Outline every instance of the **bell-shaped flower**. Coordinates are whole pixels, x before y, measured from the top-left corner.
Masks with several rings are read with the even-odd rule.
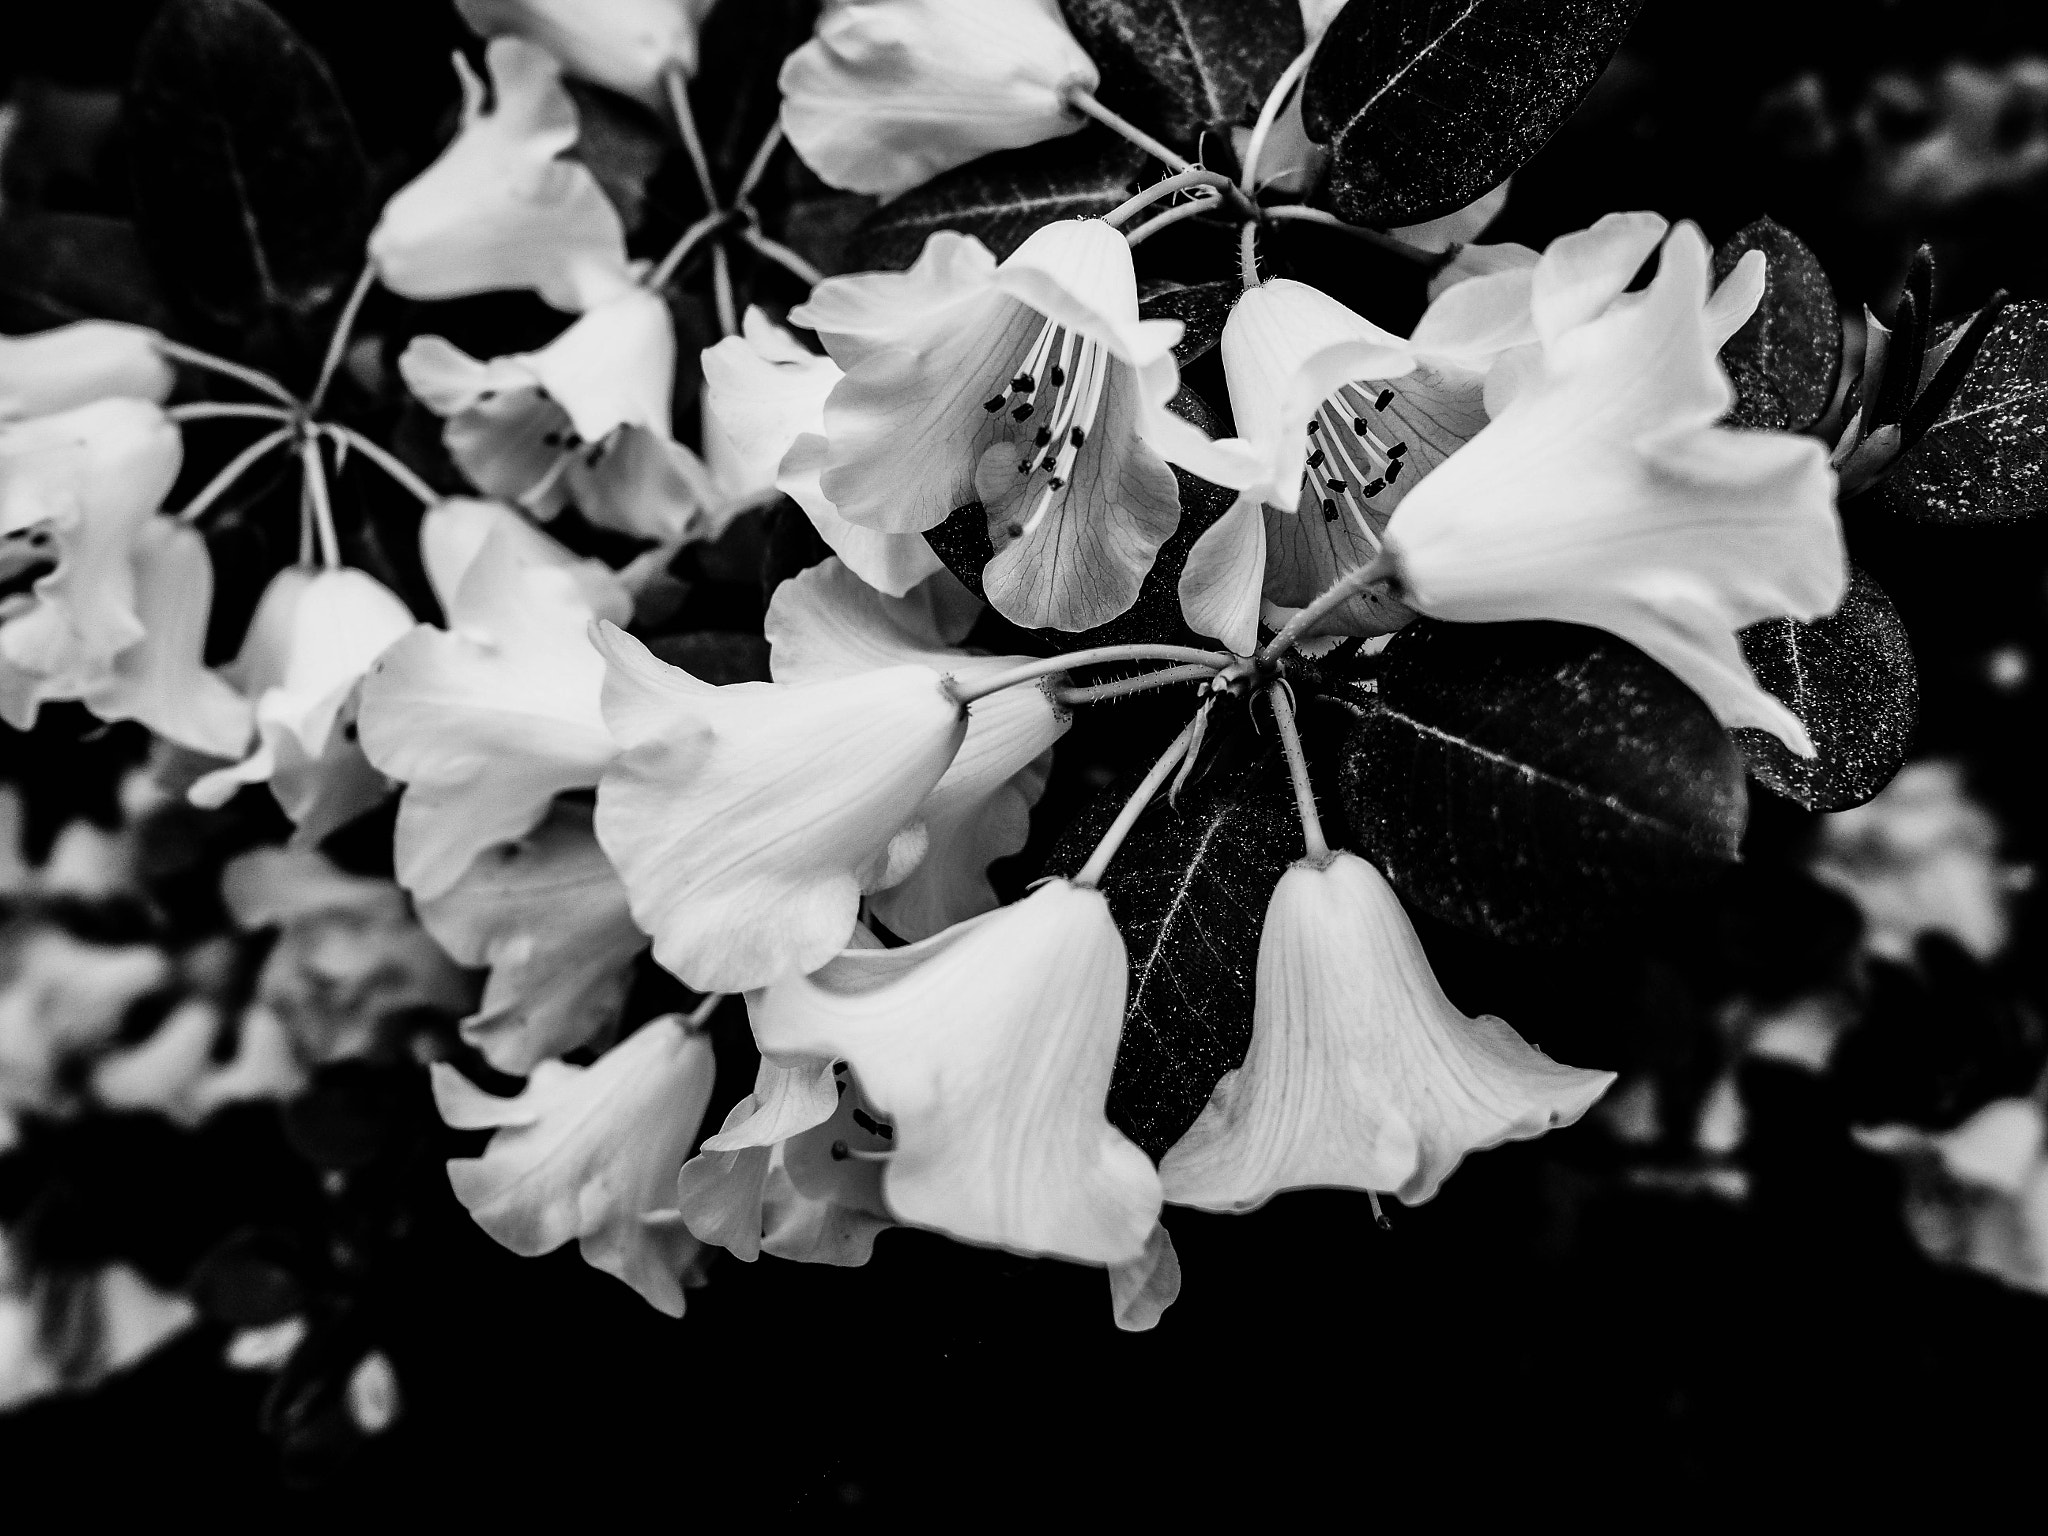
[[[882,1191],[897,1219],[975,1242],[1109,1266],[1137,1261],[1155,1229],[1161,1204],[1160,1179],[1146,1155],[1108,1122],[1105,1105],[1121,1031],[1128,983],[1127,955],[1106,901],[1097,890],[1054,879],[1020,901],[898,950],[849,950],[812,975],[791,977],[748,998],[756,1040],[770,1056],[807,1055],[846,1060],[866,1097],[892,1125]]]
[[[696,71],[698,31],[714,0],[456,0],[456,9],[475,32],[488,38],[518,37],[544,48],[570,75],[635,98],[652,107],[661,107],[664,97],[663,77],[673,69],[688,77]]]
[[[235,759],[247,748],[253,725],[251,704],[202,660],[215,580],[206,544],[198,532],[168,517],[150,517],[136,531],[131,552],[138,619],[144,638],[117,655],[105,675],[81,691],[80,700],[103,720],[137,720],[161,737],[210,757]]]
[[[486,502],[450,501],[430,510],[420,526],[424,561],[448,622],[447,630],[420,624],[381,655],[363,680],[359,717],[362,748],[377,770],[405,784],[393,846],[398,880],[422,901],[446,892],[483,851],[531,831],[560,792],[594,787],[615,751],[598,706],[605,666],[587,637],[593,617],[624,623],[632,601],[615,576],[599,562],[580,560],[507,508]]]
[[[1100,73],[1068,30],[1053,0],[829,0],[813,38],[784,61],[779,78],[782,129],[805,162],[833,187],[891,198],[991,151],[1027,146],[1077,131],[1087,121],[1064,100],[1063,89],[1072,84],[1093,93]]]
[[[1052,747],[1072,720],[1041,683],[999,690],[970,706],[967,734],[958,753],[918,813],[927,830],[928,852],[906,881],[870,896],[870,912],[900,938],[918,940],[998,905],[986,873],[991,861],[1020,851],[1028,837],[1030,811],[1045,787]],[[953,648],[935,625],[933,609],[918,602],[889,598],[863,583],[839,560],[828,560],[779,586],[764,623],[777,683],[823,682],[889,666],[920,663],[970,686],[1027,662],[1027,657],[978,655]],[[932,579],[958,587],[950,574]]]
[[[448,1168],[454,1194],[487,1233],[515,1254],[538,1257],[576,1238],[587,1263],[622,1280],[667,1316],[681,1316],[685,1305],[682,1278],[700,1246],[672,1215],[676,1177],[708,1106],[716,1067],[709,1038],[669,1016],[644,1026],[586,1068],[550,1061],[539,1063],[521,1094],[506,1100],[487,1095],[443,1062],[432,1066],[432,1086],[443,1120],[456,1129],[496,1129],[482,1157],[450,1160]]]
[[[595,840],[588,805],[560,801],[529,834],[480,853],[452,888],[418,903],[419,921],[448,954],[464,966],[489,967],[489,976],[477,1011],[461,1023],[462,1036],[498,1071],[524,1076],[538,1063],[600,1038],[617,1023],[632,977],[632,962],[648,946],[646,937],[632,920],[625,889]]]
[[[706,457],[717,476],[715,445],[724,444],[734,466],[730,478],[742,487],[765,487],[791,496],[826,543],[861,580],[889,595],[900,596],[944,567],[921,534],[883,532],[846,521],[823,493],[820,482],[827,446],[824,434],[824,402],[844,375],[833,359],[813,354],[756,308],[748,308],[741,336],[727,338],[703,352]]]
[[[158,348],[155,333],[143,327],[104,320],[84,320],[23,336],[0,336],[0,423],[52,415],[108,398],[132,398],[160,403],[169,396],[176,374]]]
[[[1756,683],[1736,642],[1739,629],[1768,618],[1814,619],[1834,610],[1846,588],[1846,562],[1825,449],[1801,436],[1720,428],[1734,394],[1716,358],[1722,315],[1709,319],[1708,246],[1695,228],[1680,225],[1664,242],[1658,272],[1648,289],[1621,302],[1601,296],[1605,285],[1591,279],[1546,287],[1544,265],[1536,267],[1533,314],[1541,355],[1519,368],[1505,404],[1496,406],[1496,377],[1487,384],[1491,424],[1417,486],[1386,527],[1384,555],[1401,599],[1424,614],[1455,621],[1554,620],[1602,628],[1639,647],[1693,688],[1726,725],[1766,728],[1802,754],[1813,750],[1799,719]]]
[[[0,720],[28,730],[45,699],[72,699],[105,682],[115,658],[145,638],[137,613],[133,554],[136,537],[167,496],[182,462],[181,437],[157,405],[139,399],[107,398],[54,415],[0,425]]]
[[[351,569],[309,570],[291,566],[274,577],[261,598],[236,661],[228,669],[231,680],[255,703],[257,746],[245,759],[197,779],[188,795],[203,808],[224,805],[243,785],[267,783],[278,803],[297,825],[299,840],[312,843],[376,803],[388,791],[387,783],[367,762],[356,739],[355,698],[360,679],[379,655],[414,625],[412,615],[394,594],[363,572]]]
[[[1390,1191],[1411,1205],[1429,1199],[1466,1154],[1574,1122],[1604,1093],[1614,1074],[1562,1066],[1531,1047],[1498,1017],[1467,1018],[1446,999],[1396,894],[1374,867],[1351,853],[1338,853],[1323,865],[1300,861],[1283,875],[1268,905],[1257,963],[1253,1036],[1243,1064],[1220,1079],[1204,1112],[1159,1165],[1168,1201],[1215,1210],[1252,1210],[1280,1191],[1310,1186]]]
[[[596,835],[626,884],[636,922],[653,935],[655,959],[698,991],[743,991],[822,964],[848,942],[862,893],[899,884],[923,856],[927,838],[918,811],[953,760],[967,730],[966,714],[940,674],[925,665],[905,665],[816,682],[711,685],[660,661],[617,628],[599,623],[595,633],[608,667],[603,696],[604,718],[621,751],[598,788]]]
[[[578,111],[561,82],[561,68],[547,52],[515,37],[492,41],[485,55],[494,98],[487,108],[485,86],[459,54],[454,57],[464,96],[462,127],[441,158],[389,200],[369,241],[369,254],[384,284],[407,297],[431,300],[500,289],[531,289],[557,308],[581,312],[631,286],[623,224],[588,167],[562,156],[579,137]]]
[[[1000,264],[974,238],[950,231],[935,233],[910,271],[828,278],[790,318],[815,330],[845,374],[826,400],[821,490],[848,521],[888,533],[922,533],[978,498],[986,510],[994,557],[981,572],[986,597],[999,613],[1026,627],[1088,630],[1129,609],[1159,548],[1179,525],[1179,493],[1173,473],[1146,440],[1166,420],[1179,375],[1170,350],[1181,334],[1178,321],[1140,321],[1130,251],[1120,232],[1096,219],[1042,226]]]
[[[543,520],[572,500],[590,520],[640,537],[677,542],[697,531],[702,509],[719,502],[702,462],[673,440],[670,403],[675,361],[673,322],[660,296],[635,287],[604,301],[538,351],[478,362],[438,336],[417,337],[400,357],[399,370],[416,397],[447,421],[443,439],[457,465],[488,496],[516,503]]]

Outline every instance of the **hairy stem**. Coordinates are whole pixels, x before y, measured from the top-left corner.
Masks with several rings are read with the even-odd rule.
[[[1118,227],[1130,216],[1154,203],[1183,191],[1204,187],[1221,188],[1232,186],[1226,177],[1200,167],[1191,167],[1165,178],[1145,188],[1102,217],[1102,222]]]
[[[311,508],[322,568],[330,571],[340,569],[342,561],[324,465],[320,455],[320,435],[308,434],[300,438],[299,451],[305,477],[305,490]]]
[[[246,419],[291,422],[297,419],[296,413],[279,406],[256,404],[196,402],[169,407],[165,413],[169,420],[180,424],[205,420],[228,419]]]
[[[1285,654],[1313,624],[1335,608],[1367,588],[1395,576],[1396,568],[1393,558],[1383,550],[1372,561],[1344,575],[1297,613],[1260,653],[1260,660],[1270,662]]]
[[[1303,831],[1306,858],[1319,864],[1329,859],[1331,851],[1323,833],[1313,793],[1304,752],[1286,684],[1276,681],[1267,692],[1274,712],[1289,769]]]
[[[1237,659],[1227,653],[1202,651],[1194,648],[1159,644],[1131,644],[1098,647],[1036,660],[970,686],[954,680],[950,689],[962,707],[1009,687],[1086,667],[1142,660],[1162,660],[1196,665],[1214,673]]]
[[[1189,169],[1191,162],[1102,104],[1088,91],[1076,84],[1070,84],[1062,91],[1062,98],[1068,107],[1096,120],[1174,170],[1183,171]]]
[[[688,97],[686,77],[680,68],[671,66],[665,73],[663,79],[668,100],[708,211],[717,213],[724,207],[716,192],[709,163]]]
[[[1247,291],[1259,286],[1257,246],[1256,240],[1258,224],[1248,221],[1242,227],[1240,234],[1240,272],[1242,285]]]
[[[1146,691],[1183,682],[1205,680],[1215,675],[1215,669],[1205,665],[1190,664],[1168,668],[1111,682],[1089,686],[1054,688],[1052,696],[1061,705],[1087,704]]]
[[[274,378],[260,371],[159,336],[154,338],[154,346],[168,359],[232,378],[267,395],[295,411],[300,410],[300,402],[286,387]]]
[[[191,524],[223,495],[251,468],[264,456],[289,442],[294,434],[290,427],[281,427],[250,444],[232,459],[199,491],[177,515],[182,523]]]
[[[436,505],[444,498],[400,460],[369,438],[349,428],[329,424],[321,426],[320,431],[339,445],[344,444],[361,452],[394,480],[410,492],[426,506]]]
[[[1220,195],[1206,194],[1192,199],[1188,202],[1165,211],[1128,232],[1126,238],[1129,246],[1134,247],[1165,227],[1214,210],[1223,205],[1224,200]]]
[[[825,280],[825,274],[803,257],[785,245],[762,234],[757,228],[746,226],[740,231],[745,242],[762,256],[782,267],[809,287],[814,287]]]
[[[308,411],[315,414],[320,410],[332,381],[344,356],[362,306],[375,280],[375,265],[366,263],[336,323],[314,388],[308,399]]]
[[[719,233],[730,221],[730,215],[718,211],[705,216],[689,227],[644,280],[644,287],[658,291],[669,283],[689,255],[705,240]]]
[[[1073,885],[1091,888],[1097,886],[1114,856],[1138,819],[1166,781],[1188,749],[1196,731],[1196,721],[1191,719],[1156,763],[1123,808],[1083,867],[1071,880]]]
[[[1302,76],[1313,54],[1312,47],[1299,55],[1290,63],[1275,83],[1262,107],[1248,142],[1242,166],[1240,184],[1247,194],[1256,194],[1256,173],[1267,140],[1277,119]]]

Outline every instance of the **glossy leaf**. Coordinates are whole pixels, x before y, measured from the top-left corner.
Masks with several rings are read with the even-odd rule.
[[[1746,818],[1742,755],[1697,695],[1634,648],[1597,630],[1547,623],[1453,625],[1420,621],[1395,637],[1384,652],[1376,690],[1346,699],[1358,717],[1344,745],[1339,788],[1356,845],[1417,906],[1454,923],[1518,942],[1555,940],[1595,926],[1638,895],[1734,860]]]
[[[1204,129],[1219,131],[1252,123],[1276,79],[1305,45],[1299,0],[1061,0],[1069,27],[1103,74],[1098,98],[1138,125],[1194,158]]]
[[[1962,383],[1893,472],[1886,488],[1893,504],[1918,520],[1951,523],[2011,522],[2048,511],[2048,302],[2030,300],[2011,303],[1996,317]]]
[[[1766,289],[1754,315],[1725,344],[1720,355],[1739,396],[1726,422],[1731,426],[1772,430],[1805,430],[1820,418],[1832,400],[1843,354],[1841,321],[1831,284],[1816,258],[1798,237],[1766,217],[1747,225],[1718,248],[1713,261],[1716,280],[1726,277],[1749,250],[1762,250],[1766,259]]]
[[[1641,0],[1351,0],[1326,32],[1304,85],[1304,120],[1309,136],[1333,150],[1329,189],[1338,213],[1355,222],[1383,226],[1421,222],[1464,207],[1511,175],[1543,146],[1586,94],[1627,32]]]

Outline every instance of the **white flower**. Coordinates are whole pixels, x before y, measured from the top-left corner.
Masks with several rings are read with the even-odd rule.
[[[678,1317],[685,1311],[682,1277],[699,1245],[673,1215],[675,1180],[708,1105],[716,1066],[708,1037],[686,1032],[673,1016],[650,1022],[586,1068],[541,1061],[518,1097],[501,1100],[484,1093],[443,1062],[432,1065],[433,1092],[444,1121],[458,1129],[498,1128],[482,1158],[450,1160],[449,1176],[455,1196],[489,1235],[516,1254],[536,1257],[577,1238],[586,1262],[623,1280],[660,1311]]]
[[[1161,1199],[1159,1177],[1143,1153],[1108,1122],[1104,1107],[1122,1026],[1128,979],[1125,948],[1100,892],[1055,879],[1017,903],[898,950],[848,950],[813,975],[791,977],[747,999],[757,1040],[769,1055],[839,1058],[849,1062],[862,1092],[894,1126],[882,1187],[896,1218],[971,1241],[1111,1266],[1137,1261],[1156,1227]]]
[[[456,8],[473,30],[486,37],[519,36],[545,49],[572,75],[659,107],[663,101],[663,76],[673,68],[688,76],[696,70],[698,31],[714,0],[456,0]]]
[[[579,135],[576,107],[561,83],[559,65],[542,50],[513,37],[493,41],[485,53],[495,99],[486,111],[484,86],[459,54],[454,57],[464,96],[463,125],[441,158],[389,200],[369,241],[369,253],[383,282],[397,292],[416,299],[439,299],[497,289],[531,288],[556,308],[581,312],[631,286],[623,225],[587,166],[562,157]]]
[[[1163,1223],[1155,1227],[1138,1259],[1110,1267],[1108,1272],[1114,1321],[1124,1331],[1147,1331],[1156,1326],[1162,1315],[1178,1297],[1181,1285],[1181,1266],[1169,1233]]]
[[[899,596],[944,568],[921,534],[882,532],[846,521],[824,495],[819,484],[827,447],[824,435],[824,403],[844,374],[835,362],[807,351],[794,337],[750,306],[740,336],[727,338],[703,352],[706,457],[718,479],[716,448],[731,452],[731,479],[737,486],[788,493],[810,520],[822,538],[860,579],[890,596]]]
[[[1030,145],[1083,128],[1087,120],[1066,106],[1061,90],[1070,83],[1092,92],[1100,82],[1097,68],[1069,33],[1054,0],[828,0],[815,37],[785,60],[779,77],[783,129],[800,155],[825,181],[840,188],[892,197],[991,151]]]
[[[928,852],[906,881],[871,895],[872,914],[901,938],[920,939],[998,905],[986,871],[992,860],[1019,852],[1028,837],[1030,809],[1044,789],[1053,745],[1072,720],[1041,684],[1002,689],[970,706],[967,734],[956,756],[917,814],[927,827]],[[823,681],[913,662],[945,673],[970,686],[1028,661],[1021,656],[979,656],[950,647],[925,605],[886,597],[867,586],[835,558],[780,585],[765,618],[773,675],[778,684]],[[948,573],[931,582],[964,593]]]
[[[541,518],[551,517],[572,499],[590,520],[640,537],[673,542],[713,531],[706,516],[723,505],[696,455],[673,441],[670,404],[675,358],[673,324],[665,302],[653,292],[633,287],[597,305],[541,350],[479,362],[438,336],[416,337],[399,359],[400,372],[416,396],[447,421],[443,439],[458,466],[486,495],[517,503]]]
[[[631,599],[607,567],[575,557],[507,508],[482,502],[451,500],[427,513],[420,533],[426,568],[449,624],[446,630],[420,624],[385,651],[363,680],[359,718],[362,747],[374,767],[407,786],[400,804],[394,851],[398,879],[421,901],[447,892],[485,849],[530,832],[559,792],[594,786],[615,751],[598,705],[605,669],[587,634],[594,617],[622,624],[630,615]]]
[[[1855,1136],[1865,1147],[1897,1157],[1906,1166],[1906,1221],[1920,1247],[1936,1261],[1963,1265],[2022,1289],[2048,1294],[2048,1119],[2033,1100],[2005,1099],[1989,1103],[1952,1131],[1931,1133],[1905,1124],[1856,1130]]]
[[[1411,1205],[1428,1199],[1466,1154],[1577,1121],[1613,1080],[1613,1074],[1561,1066],[1534,1049],[1497,1017],[1466,1018],[1445,998],[1398,898],[1377,870],[1354,854],[1337,853],[1322,868],[1303,860],[1284,873],[1269,904],[1258,954],[1253,1037],[1243,1065],[1221,1078],[1205,1111],[1160,1164],[1167,1200],[1210,1209],[1248,1211],[1282,1190],[1321,1186],[1391,1191]]]
[[[933,235],[911,270],[827,279],[790,318],[817,331],[846,374],[826,400],[822,492],[848,521],[890,533],[920,533],[979,498],[996,554],[981,574],[988,600],[1002,615],[1028,627],[1088,630],[1128,610],[1159,548],[1179,524],[1179,494],[1173,473],[1144,439],[1159,430],[1179,377],[1170,349],[1181,333],[1178,321],[1140,321],[1130,251],[1119,231],[1094,219],[1042,226],[1000,265],[976,239],[946,230]]]
[[[560,801],[530,834],[480,853],[453,887],[417,905],[420,923],[459,964],[488,967],[490,972],[479,1008],[461,1024],[462,1035],[499,1071],[523,1076],[539,1062],[599,1038],[616,1024],[632,978],[631,961],[647,947],[647,938],[632,920],[625,889],[594,838],[589,807]]]
[[[967,717],[939,674],[922,665],[896,666],[847,678],[798,684],[746,683],[716,688],[659,661],[619,629],[600,623],[597,638],[609,668],[604,689],[604,718],[622,751],[599,786],[595,830],[630,893],[635,920],[654,937],[655,959],[699,991],[739,991],[823,964],[849,939],[862,891],[897,885],[924,855],[925,833],[916,816],[965,738]]]
[[[176,374],[157,347],[155,333],[143,327],[104,320],[85,320],[24,336],[0,336],[0,422],[51,415],[107,398],[134,398],[160,403],[169,396]]]

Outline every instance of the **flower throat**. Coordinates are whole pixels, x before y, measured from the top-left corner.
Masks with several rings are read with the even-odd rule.
[[[1394,400],[1395,392],[1386,388],[1371,396],[1356,384],[1344,385],[1327,398],[1306,426],[1309,447],[1301,492],[1319,508],[1326,521],[1335,522],[1342,512],[1349,512],[1375,550],[1381,542],[1364,505],[1396,482],[1403,471],[1408,444],[1401,440],[1389,441],[1375,421]]]
[[[1018,476],[1047,475],[1029,517],[1009,523],[1009,537],[1019,539],[1037,528],[1065,490],[1100,409],[1111,361],[1103,347],[1048,319],[1006,392],[984,402],[984,410],[993,417],[1005,413],[1022,435],[1011,440],[1019,453]]]

